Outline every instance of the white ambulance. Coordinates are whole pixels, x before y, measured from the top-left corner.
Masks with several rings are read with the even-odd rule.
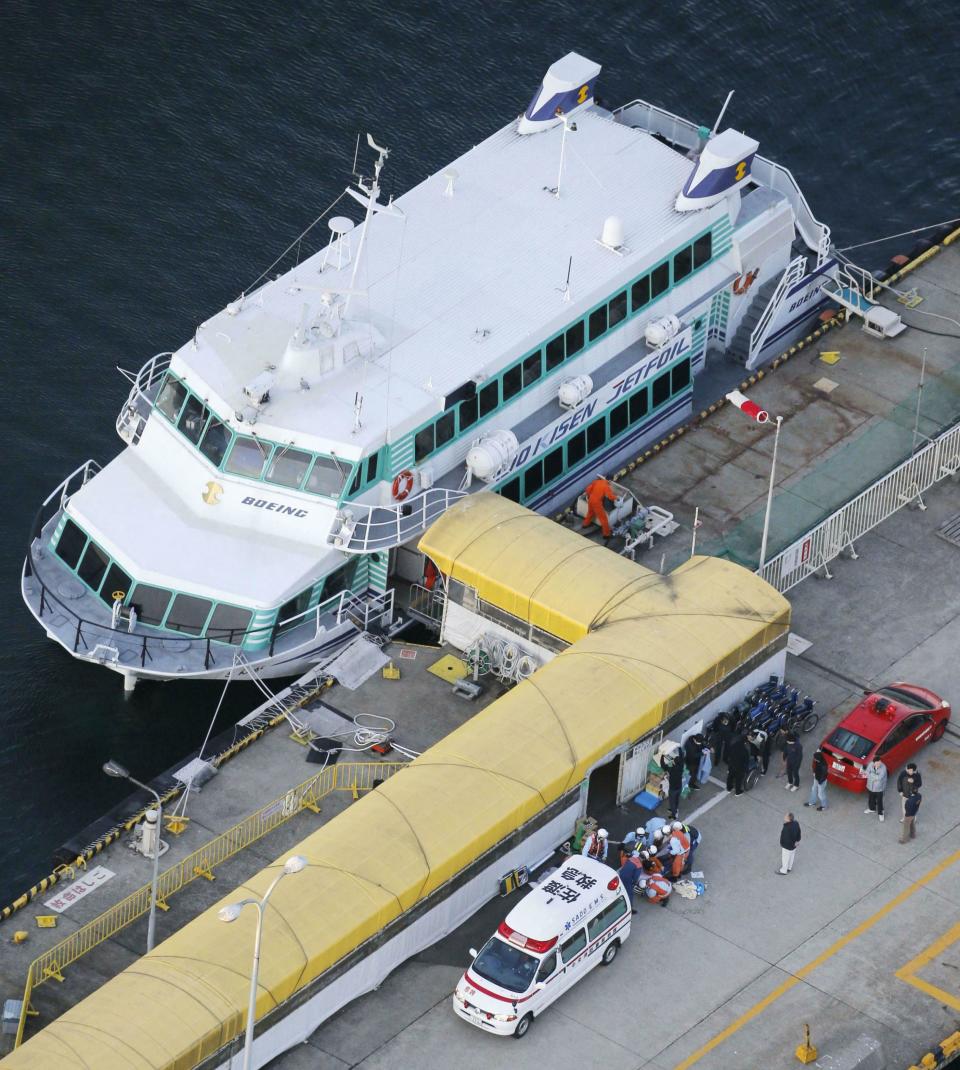
[[[622,942],[630,936],[632,906],[615,870],[589,857],[574,856],[532,888],[478,953],[471,948],[472,962],[453,994],[453,1009],[461,1018],[492,1034],[523,1038],[534,1018],[599,963],[611,964]]]

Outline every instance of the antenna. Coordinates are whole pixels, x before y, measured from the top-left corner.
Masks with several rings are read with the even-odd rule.
[[[728,94],[710,133],[709,137],[713,137],[717,130],[721,122],[733,95],[735,91],[731,90]]]
[[[566,279],[563,287],[558,288],[558,292],[561,292],[563,301],[568,303],[571,299],[570,286],[570,282],[572,270],[572,262],[573,258],[571,254],[569,258]]]
[[[356,137],[355,152],[352,170],[353,177],[359,180],[361,176],[357,170],[357,165],[359,149],[360,133],[358,132]]]
[[[557,183],[556,189],[553,192],[555,197],[559,199],[564,160],[566,139],[568,132],[575,132],[577,127],[575,122],[568,122],[567,116],[563,114],[562,110],[558,107],[557,112],[562,122],[561,149]]]

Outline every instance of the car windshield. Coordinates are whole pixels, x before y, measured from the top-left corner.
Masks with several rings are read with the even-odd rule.
[[[472,965],[472,970],[480,976],[512,992],[523,993],[528,989],[535,975],[539,960],[498,938],[493,936],[486,944]]]
[[[865,760],[876,743],[839,725],[827,740],[827,744],[847,753],[858,759]]]

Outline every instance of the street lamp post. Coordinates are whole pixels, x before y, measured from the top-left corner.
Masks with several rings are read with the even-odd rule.
[[[776,427],[767,499],[763,527],[759,564],[759,571],[762,571],[766,561],[770,516],[775,482],[776,465],[779,436],[783,417],[778,415],[776,419]]]
[[[250,1070],[254,1032],[261,943],[264,914],[268,901],[275,888],[286,875],[298,873],[309,864],[303,856],[293,855],[286,860],[281,871],[271,884],[261,899],[247,898],[235,903],[222,907],[218,913],[219,920],[229,923],[237,920],[245,906],[252,905],[256,907],[258,916],[254,947],[243,1057],[242,1070]]]
[[[155,944],[155,927],[158,886],[158,868],[160,852],[160,837],[162,826],[162,802],[158,793],[152,788],[136,779],[122,765],[110,759],[103,766],[103,772],[112,777],[127,780],[148,793],[153,795],[156,802],[157,828],[154,843],[150,907],[148,921],[147,944],[147,952],[151,951]]]

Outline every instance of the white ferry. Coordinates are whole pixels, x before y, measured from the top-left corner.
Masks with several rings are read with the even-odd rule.
[[[366,629],[386,626],[393,617],[392,574],[419,567],[410,548],[426,526],[461,495],[492,490],[544,513],[570,501],[597,472],[609,473],[691,413],[697,382],[710,381],[710,401],[806,331],[824,301],[821,284],[835,273],[828,229],[814,218],[790,171],[758,155],[758,142],[733,129],[704,128],[639,100],[610,111],[594,97],[600,66],[573,52],[551,66],[524,114],[398,199],[381,200],[381,176],[388,152],[368,136],[373,172],[344,191],[363,217],[332,216],[327,246],[213,315],[177,352],[155,355],[135,377],[116,424],[125,448],[103,468],[90,459],[49,495],[37,518],[22,576],[22,597],[47,634],[76,657],[108,666],[126,679],[223,678],[231,673],[278,677],[299,673]]]

